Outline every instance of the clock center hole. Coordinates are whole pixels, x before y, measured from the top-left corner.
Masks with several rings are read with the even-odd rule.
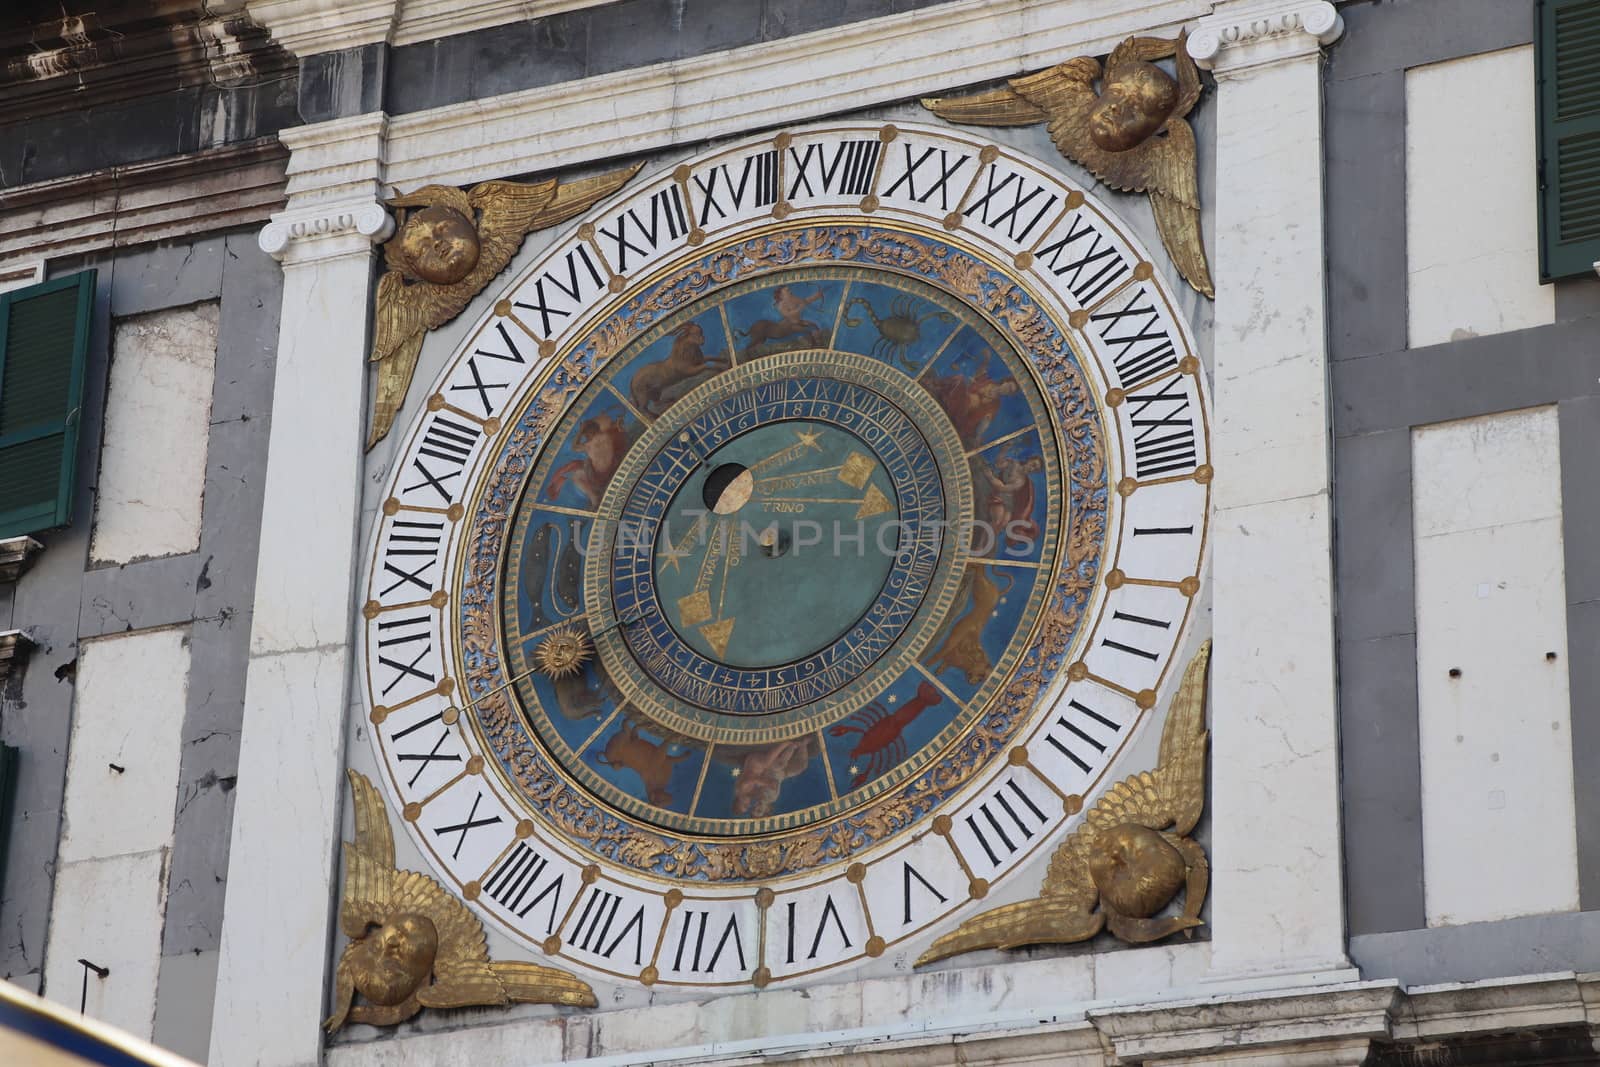
[[[719,515],[733,514],[742,508],[753,495],[755,482],[752,472],[742,464],[730,462],[718,466],[711,471],[705,481],[702,492],[702,498],[707,508]]]

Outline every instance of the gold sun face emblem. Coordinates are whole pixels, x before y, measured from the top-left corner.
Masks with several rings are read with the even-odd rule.
[[[567,627],[555,631],[546,637],[536,648],[534,657],[539,671],[552,679],[559,679],[575,674],[592,655],[593,649],[587,634],[574,628]]]

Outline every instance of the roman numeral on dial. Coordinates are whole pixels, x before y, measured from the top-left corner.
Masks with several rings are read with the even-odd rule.
[[[675,183],[650,195],[646,205],[625,208],[609,223],[603,223],[597,227],[601,248],[616,271],[624,274],[645,262],[667,242],[675,242],[686,235],[690,229],[680,187]]]
[[[402,489],[405,494],[418,494],[417,503],[441,506],[451,504],[462,490],[461,475],[481,435],[480,426],[450,413],[438,412],[432,415],[411,464],[412,472],[419,477]]]
[[[1019,244],[1026,244],[1030,235],[1060,201],[1059,196],[1014,170],[1004,169],[992,163],[979,182],[979,197],[962,212],[968,219],[975,218],[992,229],[1004,232],[1007,238]]]
[[[965,179],[961,176],[974,155],[929,145],[914,145],[908,140],[898,143],[903,156],[899,161],[903,169],[892,179],[885,173],[886,186],[881,199],[904,199],[933,207],[932,199],[937,196],[937,207],[942,213],[951,210],[964,192]],[[890,159],[896,155],[891,148]]]
[[[595,885],[590,890],[582,905],[568,941],[573,948],[616,962],[618,950],[623,949],[622,959],[630,958],[635,967],[643,963],[643,934],[645,922],[645,905],[625,906],[623,896]]]
[[[408,688],[431,687],[437,683],[436,661],[433,657],[433,616],[426,611],[379,618],[374,628],[378,666],[388,672],[377,679],[381,695],[388,699],[403,682],[409,681],[414,684]]]
[[[692,174],[693,197],[701,203],[696,224],[702,227],[741,213],[744,209],[769,207],[778,200],[778,151],[774,149],[745,157],[737,163],[719,163],[703,173]]]
[[[1007,775],[1006,779],[973,811],[963,817],[963,822],[991,869],[996,868],[1020,851],[1049,821],[1045,813],[1019,784],[1015,775]]]
[[[718,915],[706,910],[687,908],[682,910],[672,962],[672,971],[709,974],[717,970],[721,962],[741,972],[749,970],[740,929],[739,916],[736,912],[725,911]]]
[[[1179,359],[1169,324],[1147,285],[1132,287],[1125,299],[1120,297],[1108,303],[1107,308],[1089,315],[1090,323],[1111,352],[1119,385],[1126,388],[1178,368]]]
[[[396,518],[390,522],[380,552],[382,566],[377,593],[379,600],[405,601],[427,598],[444,577],[435,569],[447,524],[442,516],[422,515],[416,517]]]
[[[1140,479],[1165,476],[1193,469],[1197,463],[1197,442],[1190,400],[1191,383],[1186,376],[1175,376],[1126,396],[1127,419],[1132,431],[1135,476]]]
[[[808,198],[831,194],[858,197],[870,194],[882,143],[875,137],[869,139],[853,139],[831,144],[815,143],[788,148],[789,173],[793,176],[785,199],[793,200],[803,192]]]
[[[1129,274],[1131,267],[1116,243],[1097,228],[1085,213],[1078,212],[1069,217],[1065,232],[1060,237],[1040,248],[1036,255],[1038,261],[1052,274],[1063,281],[1080,305],[1090,305],[1109,291]]]

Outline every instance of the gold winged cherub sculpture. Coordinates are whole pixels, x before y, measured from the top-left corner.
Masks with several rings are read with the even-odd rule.
[[[1210,648],[1208,641],[1190,662],[1164,725],[1157,768],[1116,782],[1086,814],[1080,827],[1065,839],[1052,856],[1040,896],[982,912],[935,941],[917,960],[917,966],[978,949],[1086,941],[1105,929],[1124,941],[1143,944],[1201,925],[1198,915],[1208,887],[1209,869],[1202,847],[1188,836],[1199,819],[1204,805],[1207,734],[1205,727],[1207,670]],[[1185,903],[1179,915],[1158,916],[1183,890]]]
[[[1022,126],[1046,122],[1056,148],[1114,190],[1147,193],[1164,244],[1181,274],[1194,289],[1208,297],[1215,297],[1201,235],[1195,136],[1186,118],[1202,92],[1198,71],[1186,48],[1186,33],[1175,41],[1133,36],[1118,44],[1103,65],[1093,57],[1077,57],[1038,73],[1010,80],[1005,87],[961,97],[923,99],[923,106],[953,123],[994,126]],[[1155,64],[1155,60],[1174,57],[1176,80]]]
[[[527,233],[565,222],[621,187],[636,174],[638,165],[575,181],[548,180],[529,184],[495,180],[481,183],[467,190],[433,184],[387,201],[397,212],[397,232],[384,246],[386,269],[377,289],[372,362],[379,365],[367,449],[386,436],[406,395],[426,332],[451,320],[507,265]]]
[[[344,845],[346,876],[340,912],[340,928],[352,939],[337,963],[333,1013],[325,1025],[330,1034],[348,1021],[394,1026],[427,1008],[505,1005],[514,1002],[593,1007],[597,1001],[589,985],[564,971],[531,963],[489,960],[483,924],[436,880],[416,872],[395,870],[393,837],[383,800],[369,779],[349,769],[357,839]],[[366,1002],[354,1003],[358,992]]]

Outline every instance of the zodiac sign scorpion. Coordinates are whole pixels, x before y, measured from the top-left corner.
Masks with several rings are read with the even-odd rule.
[[[903,760],[907,754],[903,732],[925,709],[942,701],[941,693],[928,682],[921,682],[915,697],[893,712],[888,712],[881,701],[873,701],[848,721],[832,727],[830,733],[837,737],[855,733],[861,735],[850,755],[851,759],[866,758],[866,766],[855,775],[851,785],[852,790],[880,775]]]

